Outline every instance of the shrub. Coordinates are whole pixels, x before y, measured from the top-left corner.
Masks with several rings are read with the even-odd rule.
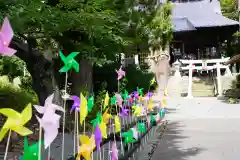
[[[15,87],[12,83],[10,83],[7,76],[2,76],[0,79],[0,99],[1,101],[0,108],[12,108],[18,111],[20,111],[29,103],[35,104],[37,103],[37,99],[36,95],[25,90],[20,88]]]
[[[146,92],[150,89],[151,90],[155,90],[156,86],[155,84],[153,87],[149,88],[150,86],[149,84],[154,75],[153,73],[149,73],[145,70],[141,70],[136,68],[135,65],[129,65],[129,66],[123,69],[126,73],[126,77],[123,78],[120,82],[120,91],[126,89],[130,92],[131,92],[137,88],[135,87],[144,88],[144,92]],[[102,82],[106,82],[105,90],[107,90],[110,94],[116,92],[118,89],[117,79],[117,75],[115,70],[119,68],[121,64],[115,63],[113,64],[109,64],[102,67],[99,67],[95,66],[94,69],[93,80],[94,78],[94,92],[97,93],[101,90],[101,86]]]

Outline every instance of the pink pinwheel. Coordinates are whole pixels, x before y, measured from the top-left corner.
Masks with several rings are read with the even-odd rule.
[[[79,112],[80,106],[80,100],[78,96],[73,96],[71,97],[74,102],[71,108],[70,112],[72,112],[74,110]]]
[[[115,95],[116,97],[116,101],[119,106],[123,106],[122,105],[123,100],[120,94],[116,93]]]
[[[112,149],[111,150],[112,154],[111,152],[111,158],[112,156],[111,160],[118,160],[118,151],[117,146],[115,140],[112,144]]]
[[[128,116],[129,109],[125,109],[125,107],[123,105],[121,108],[121,111],[119,115],[122,117],[124,117]]]
[[[64,109],[61,107],[57,105],[52,103],[53,98],[54,94],[51,94],[45,101],[45,102],[44,106],[42,106],[34,105],[35,109],[40,113],[44,115],[43,116],[41,119],[37,116],[36,117],[39,122],[41,127],[43,127],[44,131],[44,143],[45,149],[50,145],[57,136],[58,132],[60,117],[62,117],[54,112],[57,110],[64,112]]]
[[[130,107],[133,102],[133,98],[131,97],[127,99],[128,104]]]
[[[122,79],[125,75],[125,71],[122,70],[122,68],[121,66],[119,70],[116,70],[116,71],[118,75],[117,80],[118,80]]]
[[[3,22],[3,24],[0,31],[0,54],[7,56],[11,56],[15,54],[16,52],[17,51],[11,48],[9,48],[9,45],[14,35],[12,28],[9,21],[7,17],[6,16]]]
[[[101,131],[98,125],[99,124],[96,124],[95,133],[95,143],[98,151],[100,151],[100,145],[102,141],[102,136]]]

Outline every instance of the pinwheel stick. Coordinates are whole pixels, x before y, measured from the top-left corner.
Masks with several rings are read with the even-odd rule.
[[[42,132],[42,127],[40,124],[39,135],[39,140],[38,144],[39,142],[38,146],[39,144],[38,151],[38,160],[41,160],[41,146]]]
[[[77,138],[77,150],[79,153],[79,140],[80,142],[79,138],[78,134],[79,136],[79,124],[78,111],[76,115],[77,119],[76,117],[76,124],[77,122],[76,126]]]
[[[77,113],[75,109],[74,123],[74,136],[73,141],[74,139],[73,144],[73,155],[77,154],[76,153],[76,128],[77,118],[76,120],[77,116]]]
[[[124,156],[124,150],[122,140],[122,138],[120,139],[121,147],[121,151]],[[119,113],[120,113],[120,109],[119,107],[119,111],[117,105],[115,104],[117,116],[119,116],[118,112]],[[122,137],[121,132],[121,129],[120,132],[120,137]]]
[[[65,144],[65,125],[66,111],[65,113],[66,109],[66,99],[64,98],[64,102],[63,106],[64,110],[63,115],[63,126],[62,135],[63,133],[62,138],[62,160],[64,160],[64,156]],[[67,86],[68,76],[68,72],[66,72],[65,79],[65,84],[64,88],[65,86],[64,92],[64,96],[66,95],[67,91]]]
[[[4,160],[7,160],[7,157],[9,145],[11,136],[11,130],[10,128],[9,133],[6,146],[4,157]]]

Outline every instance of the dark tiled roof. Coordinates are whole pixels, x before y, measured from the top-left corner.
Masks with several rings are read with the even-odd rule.
[[[178,3],[174,3],[173,11],[172,16],[174,26],[176,24],[177,24],[174,29],[177,33],[179,29],[186,20],[183,20],[184,18],[188,20],[195,28],[206,27],[228,26],[233,25],[238,25],[238,22],[227,18],[223,16],[222,17],[219,1],[215,0],[211,0],[213,1],[211,2],[208,0],[204,0],[195,2]],[[191,27],[189,27],[188,30],[191,30]],[[181,21],[183,21],[182,22],[178,22]]]

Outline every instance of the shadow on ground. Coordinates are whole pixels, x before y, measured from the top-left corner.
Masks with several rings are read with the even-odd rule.
[[[182,135],[182,132],[184,128],[184,125],[183,125],[178,122],[171,122],[173,123],[168,123],[168,124],[160,142],[154,153],[152,158],[150,159],[153,160],[160,160],[158,159],[167,160],[188,160],[192,157],[204,151],[205,149],[197,147],[186,148],[182,148],[181,145],[183,142],[183,140],[189,138],[186,136]],[[160,130],[157,131],[160,133]]]

